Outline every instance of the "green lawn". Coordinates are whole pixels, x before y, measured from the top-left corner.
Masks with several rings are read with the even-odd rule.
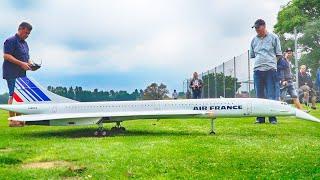
[[[254,118],[230,119],[217,119],[216,124],[217,135],[208,135],[210,127],[210,121],[197,119],[191,120],[163,120],[157,121],[153,120],[133,121],[122,123],[129,130],[124,134],[111,137],[97,138],[91,136],[97,127],[55,127],[31,126],[20,128],[7,128],[7,112],[0,111],[0,179],[29,179],[33,178],[42,179],[82,179],[126,179],[130,178],[149,179],[198,179],[231,178],[237,179],[252,178],[312,179],[320,179],[320,124],[291,118],[279,118],[279,125],[266,124],[262,125],[253,124]],[[318,110],[311,113],[320,117]],[[108,128],[113,126],[109,123]]]

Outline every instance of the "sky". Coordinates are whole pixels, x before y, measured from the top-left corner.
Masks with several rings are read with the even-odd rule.
[[[106,90],[126,90],[130,92],[136,89],[143,89],[153,82],[166,84],[171,93],[174,88],[182,92],[183,80],[190,77],[194,71],[202,72],[212,68],[233,57],[242,54],[246,51],[255,32],[251,27],[256,19],[261,18],[265,20],[269,31],[273,31],[273,26],[276,22],[277,11],[290,0],[196,0],[110,0],[106,1],[100,0],[49,0],[45,1],[27,0],[0,0],[0,39],[3,43],[6,38],[14,35],[20,22],[27,21],[33,25],[33,29],[27,41],[29,45],[31,59],[35,62],[42,62],[42,68],[35,72],[28,72],[28,76],[32,77],[45,86],[81,86],[87,89],[96,88]],[[7,90],[5,80],[1,80],[0,85],[0,94]]]

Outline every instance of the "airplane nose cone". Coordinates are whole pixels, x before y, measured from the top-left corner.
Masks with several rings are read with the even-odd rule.
[[[296,117],[307,120],[316,122],[320,123],[320,120],[317,118],[301,110],[297,109],[296,110]]]

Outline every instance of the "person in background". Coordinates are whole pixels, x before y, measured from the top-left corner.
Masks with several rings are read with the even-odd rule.
[[[191,94],[190,90],[187,90],[186,95],[186,99],[191,99]]]
[[[307,70],[306,65],[302,65],[301,64],[300,69],[298,76],[299,86],[299,91],[303,93],[305,101],[308,102],[311,96],[311,101],[312,105],[311,108],[315,110],[316,108],[316,102],[317,98],[316,96],[316,92],[314,89],[313,83],[311,77],[306,71]]]
[[[258,19],[251,28],[255,28],[257,35],[252,39],[250,47],[250,58],[255,59],[254,70],[254,86],[256,93],[257,98],[262,98],[275,100],[279,100],[277,93],[280,93],[279,87],[279,83],[277,75],[277,59],[281,59],[282,55],[280,40],[278,36],[272,33],[267,32],[266,28],[266,24],[264,20]],[[257,117],[256,122],[260,124],[265,122],[265,117]],[[269,117],[269,122],[272,124],[277,124],[277,120],[276,117]]]
[[[320,66],[317,70],[316,79],[316,81],[317,91],[320,91]],[[320,59],[318,63],[320,64]]]
[[[172,98],[176,100],[177,98],[178,100],[178,94],[175,89],[172,95]]]
[[[280,81],[280,87],[281,100],[284,100],[285,95],[288,93],[291,97],[297,109],[302,109],[302,106],[300,102],[299,101],[297,92],[293,84],[292,78],[293,80],[293,75],[291,71],[291,67],[292,67],[291,61],[293,57],[293,52],[291,48],[288,48],[285,52],[283,57],[277,61],[277,70]]]
[[[3,50],[4,54],[3,56],[4,60],[3,65],[3,77],[6,81],[8,86],[9,94],[8,104],[12,104],[16,80],[17,78],[26,76],[26,71],[31,70],[30,64],[29,52],[29,48],[27,42],[25,41],[31,33],[32,27],[28,22],[22,22],[18,28],[18,32],[13,36],[8,38],[4,43]],[[8,126],[23,126],[24,123],[17,121],[10,121]],[[9,112],[9,117],[15,116],[15,113]]]
[[[199,99],[201,98],[202,84],[203,86],[202,80],[198,78],[198,74],[199,73],[195,72],[193,73],[193,77],[191,81],[190,82],[190,88],[192,89],[192,93],[193,99]]]

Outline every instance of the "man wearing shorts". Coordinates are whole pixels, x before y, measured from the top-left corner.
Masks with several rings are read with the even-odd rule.
[[[302,106],[299,101],[297,92],[295,88],[294,87],[292,79],[293,79],[293,75],[291,72],[291,60],[293,56],[293,52],[291,48],[288,48],[285,52],[283,57],[277,61],[277,70],[280,81],[280,89],[281,99],[282,101],[287,93],[288,93],[292,99],[297,109],[302,109]]]
[[[25,41],[28,37],[33,27],[27,22],[22,22],[18,28],[18,32],[13,36],[8,38],[4,43],[4,49],[3,47],[4,54],[3,59],[4,57],[3,68],[3,77],[7,82],[9,93],[9,97],[8,104],[12,104],[13,100],[16,79],[20,77],[26,77],[26,70],[31,70],[30,66],[29,55],[29,48],[27,42]],[[24,124],[14,121],[10,121],[10,126],[21,126]],[[15,113],[9,112],[9,117],[15,116]]]

